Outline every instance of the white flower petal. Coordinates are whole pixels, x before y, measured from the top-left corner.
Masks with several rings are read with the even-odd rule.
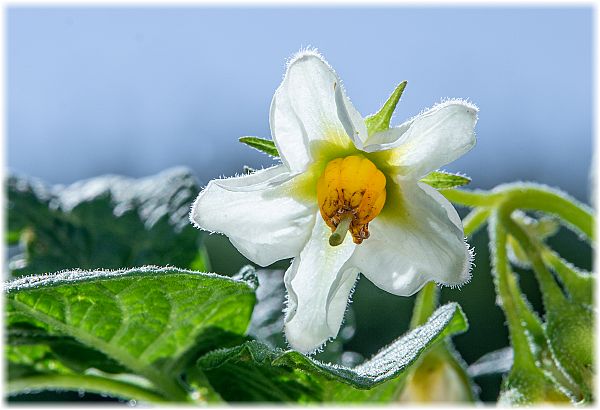
[[[358,149],[362,147],[362,141],[368,137],[365,122],[345,95],[339,79],[333,70],[318,53],[310,51],[299,53],[289,64],[284,79],[274,95],[271,106],[270,120],[272,136],[283,162],[293,171],[303,171],[311,159],[311,145],[324,141],[329,141],[346,146],[353,140]]]
[[[341,326],[349,301],[351,293],[356,283],[359,272],[357,268],[353,267],[344,267],[341,273],[336,279],[337,283],[328,299],[329,306],[327,314],[327,325],[333,334],[337,335]]]
[[[370,135],[366,142],[363,150],[367,152],[375,152],[394,148],[399,142],[400,137],[409,129],[412,124],[412,121],[407,121],[399,126],[391,128],[387,130],[378,132],[372,135]]]
[[[340,246],[332,247],[327,243],[331,232],[321,217],[318,216],[310,239],[301,253],[293,262],[285,274],[284,280],[288,294],[288,302],[284,327],[287,340],[291,347],[305,353],[313,351],[329,339],[336,336],[340,328],[350,292],[358,274],[357,269],[345,265],[356,246],[352,241],[351,235],[347,235],[344,242]]]
[[[474,128],[477,121],[477,107],[462,100],[451,100],[438,105],[411,119],[398,127],[374,135],[369,138],[365,151],[372,152],[393,149],[394,153],[392,163],[398,166],[400,175],[416,179],[455,160],[470,150],[475,144],[475,137]]]
[[[315,204],[301,202],[295,199],[291,193],[294,178],[283,164],[265,170],[261,170],[249,175],[219,180],[212,180],[196,199],[189,218],[198,228],[227,235],[232,243],[244,256],[262,266],[266,266],[278,260],[294,257],[299,254],[309,237],[317,209]]]
[[[394,210],[395,214],[376,218],[369,224],[370,237],[358,246],[349,263],[356,267],[377,286],[393,294],[401,296],[411,296],[430,280],[450,286],[462,285],[470,279],[470,268],[471,256],[467,245],[464,241],[464,235],[460,219],[455,209],[439,192],[427,185],[406,182],[401,185],[402,203]]]

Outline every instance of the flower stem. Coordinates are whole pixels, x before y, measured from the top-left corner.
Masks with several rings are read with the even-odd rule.
[[[572,227],[577,229],[591,240],[595,239],[593,230],[594,220],[592,213],[586,206],[580,203],[573,198],[569,198],[564,194],[549,188],[543,189],[536,187],[528,187],[526,188],[511,190],[509,198],[511,203],[516,202],[518,208],[526,210],[537,210],[558,216],[566,222]]]
[[[438,191],[442,194],[450,201],[457,204],[470,207],[489,207],[495,205],[502,197],[502,193],[494,193],[486,191],[472,191],[453,189],[445,189]]]
[[[488,208],[479,207],[472,210],[462,221],[464,230],[464,236],[471,236],[480,229],[482,225],[486,222],[491,213],[492,209]]]
[[[428,319],[437,307],[439,295],[439,290],[434,281],[427,283],[419,292],[416,298],[410,325],[410,328],[413,329],[426,323]]]
[[[560,304],[565,302],[565,298],[560,288],[542,261],[539,251],[526,232],[519,226],[514,221],[510,216],[513,210],[513,206],[503,206],[497,211],[501,222],[507,229],[510,233],[519,243],[527,255],[532,265],[535,274],[540,285],[545,305],[548,306],[552,304]]]
[[[569,227],[581,233],[591,240],[594,240],[594,219],[591,209],[573,198],[559,191],[543,185],[535,184],[520,184],[502,185],[492,191],[470,191],[451,189],[440,191],[447,199],[456,204],[471,207],[495,207],[507,202],[519,209],[540,211],[558,216],[567,223]]]
[[[342,218],[335,230],[332,234],[329,239],[329,244],[332,246],[337,246],[343,243],[344,240],[350,226],[352,220],[352,216],[350,215]]]
[[[535,360],[531,351],[528,340],[522,325],[521,319],[519,315],[517,303],[514,299],[510,287],[510,267],[506,251],[507,245],[507,234],[499,219],[496,211],[492,216],[489,225],[489,232],[493,250],[492,261],[496,291],[501,301],[501,306],[507,319],[512,344],[514,351],[514,366],[521,367],[534,367]]]
[[[555,252],[546,246],[543,246],[541,253],[542,260],[548,267],[554,271],[571,297],[573,299],[589,305],[593,305],[593,291],[595,287],[595,279],[593,275],[588,272],[582,271],[563,259]]]

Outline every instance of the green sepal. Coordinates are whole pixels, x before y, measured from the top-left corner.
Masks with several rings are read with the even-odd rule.
[[[450,189],[466,185],[471,182],[471,178],[463,175],[451,173],[444,171],[433,171],[420,180],[420,182],[426,183],[434,188],[439,189]]]
[[[545,404],[566,405],[571,402],[570,398],[560,386],[548,375],[534,365],[533,363],[527,366],[514,366],[503,380],[499,397],[498,398],[498,404],[502,406],[530,406],[536,404]]]
[[[365,118],[365,122],[368,131],[368,135],[372,135],[379,132],[388,130],[393,113],[396,107],[407,84],[407,81],[404,81],[399,84],[391,95],[378,112]]]
[[[245,136],[247,137],[240,137],[239,141],[257,150],[265,153],[273,157],[279,157],[278,151],[273,141],[257,137]]]

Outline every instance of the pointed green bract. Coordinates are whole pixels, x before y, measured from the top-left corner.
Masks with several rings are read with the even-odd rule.
[[[399,84],[380,110],[376,113],[366,118],[365,121],[369,135],[372,135],[378,132],[385,131],[390,128],[389,126],[393,114],[396,107],[407,84],[407,81],[404,81]]]
[[[586,305],[593,306],[594,302],[595,277],[592,273],[581,270],[562,258],[554,251],[546,247],[542,249],[542,258],[545,264],[556,274],[570,298],[578,303]]]
[[[420,180],[420,182],[426,183],[434,188],[439,189],[450,189],[458,187],[463,186],[470,183],[471,179],[468,177],[463,175],[450,173],[445,171],[433,171]]]
[[[267,154],[273,157],[279,157],[279,153],[273,141],[257,137],[246,136],[239,138],[239,141],[249,146]]]

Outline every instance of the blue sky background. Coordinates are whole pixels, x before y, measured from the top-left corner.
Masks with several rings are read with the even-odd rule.
[[[592,147],[593,23],[592,8],[466,8],[462,7],[326,8],[82,8],[9,7],[7,14],[7,161],[9,170],[38,177],[52,183],[67,183],[105,173],[145,176],[175,165],[190,166],[205,184],[212,177],[240,172],[243,164],[257,167],[270,165],[271,159],[236,142],[243,135],[270,137],[268,118],[270,100],[284,73],[285,60],[303,46],[317,46],[342,78],[349,96],[363,115],[376,111],[398,82],[408,79],[408,85],[393,122],[397,124],[446,97],[468,98],[479,106],[478,143],[471,152],[445,169],[464,172],[473,178],[472,188],[490,188],[503,181],[534,180],[559,187],[589,202]]]

